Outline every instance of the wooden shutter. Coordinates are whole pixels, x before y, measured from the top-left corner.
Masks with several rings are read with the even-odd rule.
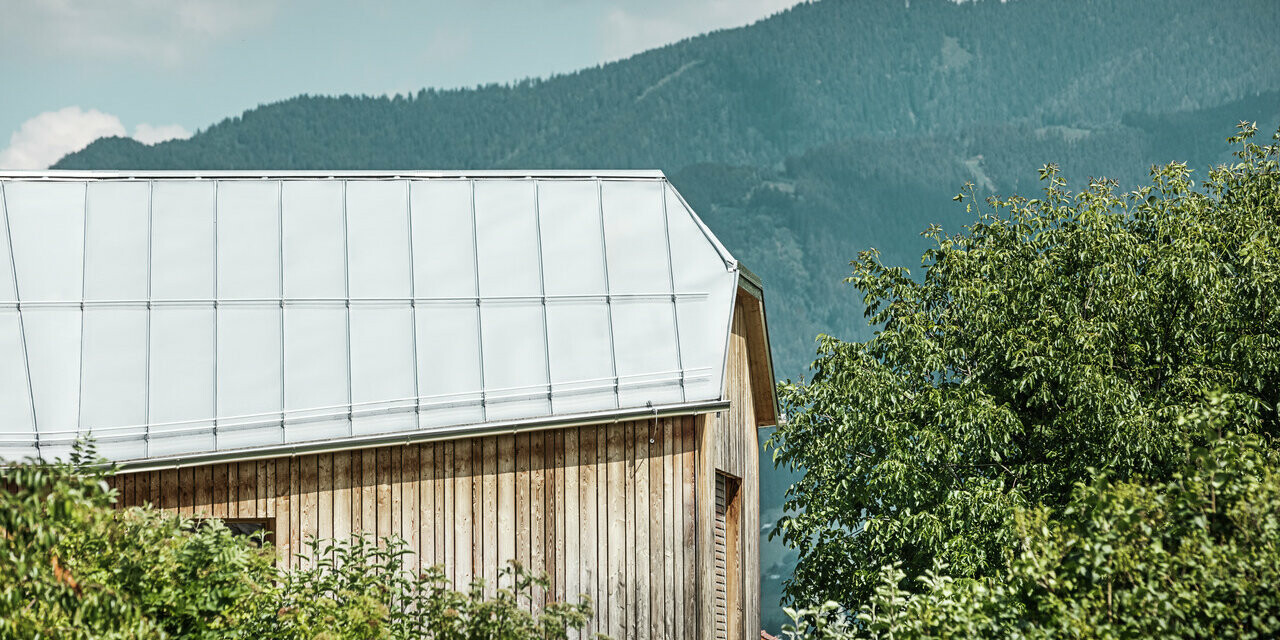
[[[725,475],[716,473],[714,536],[715,589],[714,593],[715,603],[715,618],[714,622],[715,636],[718,640],[728,640],[728,560],[727,537],[727,484]]]
[[[714,637],[718,640],[726,640],[741,636],[741,620],[742,614],[739,575],[741,565],[738,552],[739,546],[739,511],[737,503],[738,480],[717,472],[715,478],[714,556]]]

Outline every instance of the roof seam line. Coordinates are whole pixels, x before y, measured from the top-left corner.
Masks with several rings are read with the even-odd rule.
[[[153,290],[152,270],[154,246],[153,238],[154,232],[154,181],[148,179],[147,230],[147,273],[146,291],[147,295],[146,332],[144,386],[144,422],[147,426],[144,435],[144,455],[150,456],[150,407],[151,385],[151,356],[152,310],[151,301]]]
[[[279,314],[279,354],[280,392],[279,396],[280,408],[280,436],[282,444],[287,441],[286,418],[287,390],[286,381],[286,364],[285,295],[284,225],[283,206],[283,181],[278,181],[277,186],[277,225],[279,284],[280,299]]]
[[[612,294],[608,265],[608,247],[605,226],[605,217],[603,203],[603,182],[596,178],[598,211],[600,227],[601,251],[605,289],[605,305],[607,317],[611,373],[615,383],[613,391],[616,408],[621,406],[621,394],[617,382],[618,378],[617,353],[614,332]]]
[[[545,278],[545,267],[543,253],[541,225],[540,191],[539,182],[534,179],[534,203],[535,235],[537,250],[539,285],[539,290],[541,298],[542,326],[545,372],[547,383],[547,396],[548,412],[554,415],[555,405],[553,395],[552,378],[550,358],[551,354],[549,340],[547,297]]]
[[[343,258],[345,306],[346,374],[348,410],[346,422],[348,437],[354,436],[354,416],[350,409],[354,402],[353,364],[351,301],[350,252],[350,227],[348,217],[348,186],[346,180],[341,180],[341,189],[342,205],[341,212],[343,231]]]
[[[481,302],[482,298],[480,288],[480,272],[478,249],[478,231],[475,196],[476,192],[475,180],[471,178],[469,182],[470,188],[470,205],[473,264],[473,280],[476,297],[475,311],[476,315],[477,348],[478,354],[481,393],[480,402],[482,421],[487,423],[488,410],[487,401],[484,348],[483,315]]]
[[[405,179],[406,197],[406,208],[409,278],[412,352],[414,393],[416,398],[421,395],[420,384],[418,344],[418,332],[416,294],[416,272],[414,254],[413,221],[413,190],[411,181]],[[421,406],[420,402],[415,402],[415,426],[421,428]]]
[[[27,387],[34,446],[37,456],[41,457],[41,447],[39,423],[34,400],[34,393],[30,368],[30,357],[23,313],[19,308],[17,316]],[[0,182],[0,207],[3,211],[9,263],[13,282],[15,297],[20,301],[22,297],[16,266],[13,238],[7,200],[7,193],[4,183]]]
[[[84,184],[83,199],[83,212],[81,230],[82,235],[81,260],[81,288],[79,354],[78,368],[79,382],[77,390],[76,421],[78,434],[83,425],[85,350],[86,313],[84,304],[87,288],[87,258],[89,201],[88,196],[88,182]]]
[[[680,391],[682,401],[687,400],[686,380],[684,375],[683,352],[681,341],[679,317],[679,306],[677,301],[671,243],[671,237],[668,210],[667,194],[668,189],[662,184],[662,213],[665,238],[666,260],[668,279],[670,284],[673,327],[676,349],[677,367],[682,373],[680,380]]]
[[[219,320],[220,312],[217,302],[217,298],[219,294],[219,238],[218,221],[219,199],[219,181],[213,181],[213,292],[215,300],[213,306],[213,379],[212,386],[213,390],[212,399],[213,409],[212,413],[214,450],[218,449],[218,434],[219,374],[220,365],[218,356],[219,348]]]

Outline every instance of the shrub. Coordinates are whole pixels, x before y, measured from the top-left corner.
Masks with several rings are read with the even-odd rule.
[[[92,445],[77,444],[69,462],[46,463],[35,461],[0,468],[0,638],[135,639],[187,638],[259,640],[263,639],[400,640],[562,639],[591,619],[590,601],[550,604],[537,614],[529,613],[532,588],[547,583],[516,564],[504,571],[495,590],[478,581],[457,592],[436,567],[415,575],[403,569],[404,541],[390,538],[377,543],[366,536],[347,541],[308,541],[317,563],[295,571],[279,571],[274,565],[274,549],[235,535],[215,519],[197,527],[191,520],[148,508],[114,509],[115,493],[104,480],[114,469],[93,458]]]
[[[92,447],[78,444],[69,463],[44,464],[36,462],[0,468],[0,531],[0,637],[113,638],[214,638],[227,636],[236,628],[235,605],[267,589],[275,579],[270,551],[256,549],[217,524],[192,531],[188,520],[147,509],[116,510],[112,505],[115,495],[104,480],[111,469],[92,464]]]
[[[516,562],[501,572],[497,587],[489,590],[483,580],[474,580],[465,591],[455,591],[438,566],[415,575],[403,568],[403,559],[409,552],[401,539],[388,538],[379,543],[367,535],[344,541],[309,541],[310,556],[320,559],[310,566],[286,573],[276,589],[267,597],[254,601],[257,615],[248,627],[248,637],[295,638],[409,639],[450,640],[525,638],[564,639],[569,628],[581,628],[591,617],[590,601],[584,595],[582,603],[550,603],[536,615],[529,611],[533,587],[547,587],[547,580],[530,574]]]

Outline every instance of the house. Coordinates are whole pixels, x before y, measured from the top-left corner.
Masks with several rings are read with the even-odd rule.
[[[267,529],[286,564],[307,563],[302,541],[365,532],[407,540],[409,569],[439,564],[457,584],[494,576],[509,559],[548,575],[552,585],[533,605],[588,594],[598,611],[591,629],[620,638],[755,638],[759,628],[757,427],[775,424],[777,412],[760,282],[725,250],[660,172],[204,172],[48,172],[0,174],[0,458],[63,456],[78,436],[92,432],[101,453],[122,466],[114,480],[122,507],[147,503],[192,517],[224,519],[243,529]]]

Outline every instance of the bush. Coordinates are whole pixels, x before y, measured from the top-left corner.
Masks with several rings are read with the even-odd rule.
[[[70,463],[42,464],[36,462],[0,468],[0,532],[0,637],[110,638],[225,637],[238,625],[233,612],[237,604],[268,587],[274,578],[269,552],[255,549],[219,525],[190,531],[189,521],[146,509],[114,510],[114,493],[104,481],[110,469],[94,468],[91,447],[77,445]]]
[[[480,580],[457,592],[437,568],[416,576],[403,569],[404,543],[398,539],[309,542],[320,562],[290,573],[274,567],[274,549],[235,535],[217,520],[197,527],[191,520],[148,508],[114,509],[115,494],[104,479],[115,470],[93,459],[93,447],[78,443],[69,462],[48,464],[36,461],[0,468],[0,638],[134,639],[187,638],[210,639],[428,639],[432,640],[565,638],[569,629],[582,627],[591,617],[590,602],[550,604],[536,616],[528,611],[532,587],[546,582],[513,565],[498,580],[502,588],[487,590]]]
[[[308,549],[319,561],[308,567],[285,573],[277,588],[266,597],[253,600],[256,616],[246,628],[246,637],[286,639],[410,639],[451,640],[524,638],[565,639],[568,629],[585,626],[592,614],[589,598],[577,604],[551,603],[535,616],[529,609],[533,586],[547,587],[546,579],[532,576],[516,562],[501,572],[496,589],[487,590],[484,580],[474,580],[466,591],[454,591],[441,570],[434,567],[415,575],[403,569],[403,557],[409,553],[402,539],[383,539],[381,546],[372,537],[362,536],[346,541],[309,541]]]

